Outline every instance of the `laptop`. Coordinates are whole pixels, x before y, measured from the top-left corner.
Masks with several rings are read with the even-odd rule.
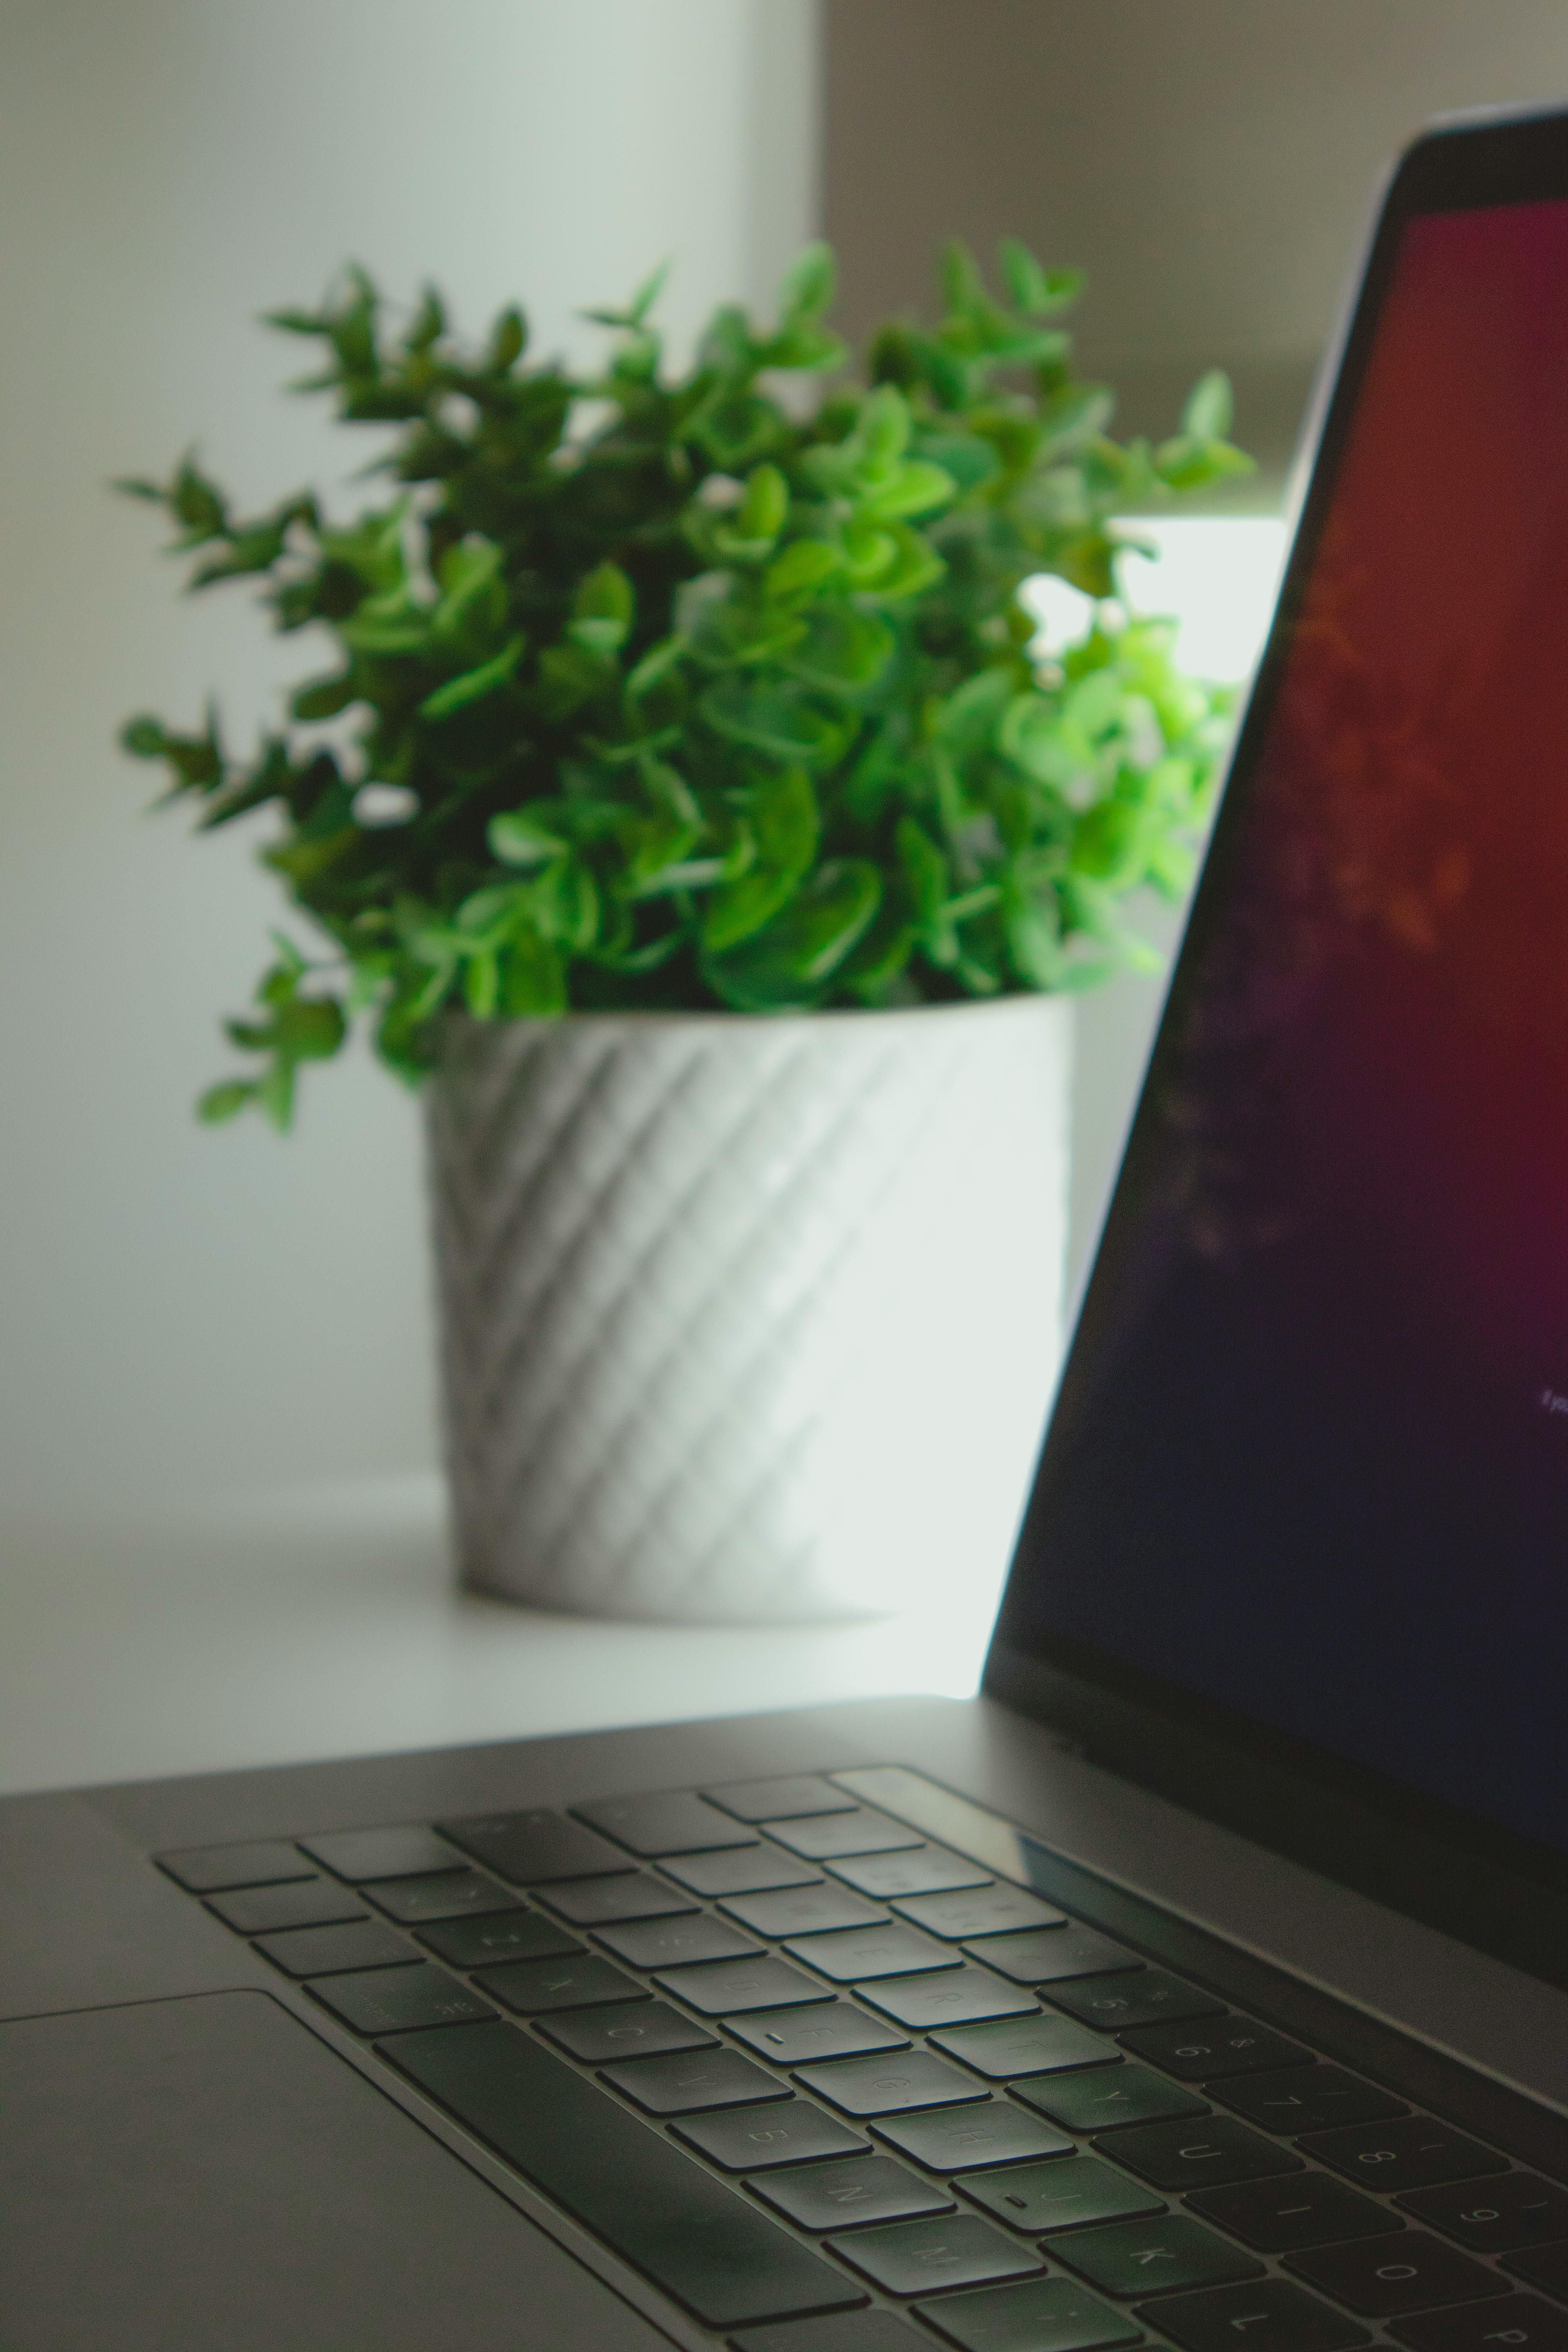
[[[906,1701],[9,1799],[0,1808],[0,2347],[23,2352],[1104,2352],[1143,2344],[1184,2352],[1565,2352],[1568,2331],[1568,112],[1439,126],[1399,162],[1324,394],[1292,557],[1049,1426],[978,1701]]]

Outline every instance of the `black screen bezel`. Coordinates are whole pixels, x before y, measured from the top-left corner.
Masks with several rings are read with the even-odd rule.
[[[984,1693],[1066,1728],[1095,1759],[1481,1949],[1568,1987],[1568,1856],[1067,1638],[1021,1633],[1028,1620],[1024,1597],[1044,1563],[1062,1441],[1108,1325],[1158,1138],[1157,1093],[1182,1035],[1207,945],[1222,912],[1257,761],[1279,689],[1292,628],[1331,499],[1380,312],[1406,224],[1422,215],[1568,198],[1568,108],[1440,126],[1407,149],[1392,181],[1374,232],[1323,422],[1272,629],[1235,745],[1222,802],[1066,1364],[984,1671]]]

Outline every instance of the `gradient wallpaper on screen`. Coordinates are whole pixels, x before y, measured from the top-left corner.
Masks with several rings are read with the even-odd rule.
[[[1229,883],[1178,1046],[1157,1067],[1130,1232],[1116,1241],[1065,1390],[1009,1634],[1061,1633],[1489,1819],[1568,1851],[1568,204],[1550,203],[1426,216],[1407,226],[1238,834]]]

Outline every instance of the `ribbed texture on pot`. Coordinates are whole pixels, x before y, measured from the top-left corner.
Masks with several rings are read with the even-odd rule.
[[[1056,1000],[1014,999],[990,1005],[771,1020],[730,1016],[573,1016],[559,1022],[453,1023],[426,1097],[452,1504],[467,1580],[514,1599],[605,1615],[715,1622],[805,1619],[895,1608],[998,1553],[1017,1511],[1056,1357],[1065,1234],[1069,1014]]]

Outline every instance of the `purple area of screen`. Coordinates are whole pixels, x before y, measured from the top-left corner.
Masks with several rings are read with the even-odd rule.
[[[1068,1381],[1047,1464],[1038,1549],[1014,1609],[1017,1633],[1055,1632],[1563,1851],[1568,1843],[1568,204],[1433,215],[1406,227],[1272,711],[1227,853],[1235,859],[1179,1040],[1158,1059],[1138,1158],[1135,1227],[1116,1246]]]

